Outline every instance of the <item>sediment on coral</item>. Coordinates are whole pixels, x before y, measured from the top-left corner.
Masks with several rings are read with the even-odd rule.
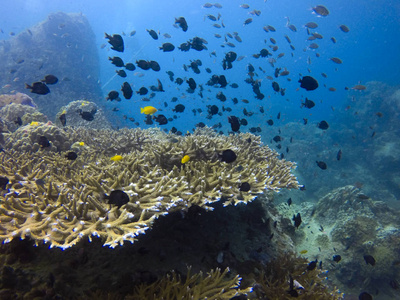
[[[194,205],[212,210],[209,204],[226,198],[224,205],[247,203],[265,191],[278,191],[283,188],[298,188],[297,178],[290,172],[296,164],[278,158],[278,153],[261,144],[260,138],[249,133],[226,136],[211,136],[198,131],[191,135],[183,137],[172,136],[157,130],[126,129],[119,131],[79,129],[62,130],[50,124],[41,124],[30,130],[22,128],[8,136],[7,152],[0,154],[0,172],[10,180],[7,189],[0,193],[0,240],[7,242],[16,237],[31,237],[36,243],[43,242],[67,249],[83,238],[102,237],[106,246],[114,247],[127,241],[134,242],[138,236],[151,227],[155,219],[172,211],[185,210]],[[129,196],[129,202],[120,207],[107,204],[103,196],[117,189],[122,190]],[[84,141],[85,146],[74,161],[66,159],[65,145],[71,145],[73,141]],[[57,152],[39,148],[34,141],[40,134],[44,135],[56,146]],[[221,153],[228,148],[237,154],[237,159],[232,164],[221,161]],[[110,155],[120,154],[123,158],[118,161],[110,160]],[[244,191],[239,188],[245,182],[249,184],[250,190]],[[188,163],[181,164],[183,155],[190,155]],[[55,141],[65,141],[58,146]]]

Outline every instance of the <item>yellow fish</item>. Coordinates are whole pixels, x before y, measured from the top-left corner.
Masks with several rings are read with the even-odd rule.
[[[79,146],[84,146],[86,144],[83,142],[78,142]]]
[[[151,115],[155,113],[156,111],[157,113],[157,109],[155,107],[149,106],[147,106],[143,108],[140,108],[142,114],[143,113],[147,115]]]
[[[110,159],[115,162],[115,161],[119,161],[123,159],[124,158],[120,155],[116,155],[110,158]]]
[[[186,155],[181,159],[181,163],[184,164],[190,160],[190,157],[187,155]]]
[[[305,254],[309,251],[307,250],[302,250],[301,249],[300,254]]]
[[[40,123],[36,121],[33,121],[29,124],[32,126],[38,126],[39,124]]]

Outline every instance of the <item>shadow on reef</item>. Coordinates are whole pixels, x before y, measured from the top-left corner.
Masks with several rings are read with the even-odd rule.
[[[277,211],[264,200],[258,199],[246,205],[224,207],[218,203],[214,203],[214,211],[209,212],[194,206],[185,213],[178,212],[162,217],[155,222],[154,227],[133,244],[128,244],[114,249],[103,247],[101,239],[96,239],[91,243],[82,240],[74,247],[64,250],[57,248],[50,249],[45,245],[34,247],[34,242],[30,240],[15,240],[0,247],[1,258],[0,299],[138,299],[139,291],[149,290],[148,286],[157,282],[157,286],[164,286],[168,289],[168,278],[183,281],[192,276],[198,284],[210,276],[201,276],[200,272],[211,274],[218,277],[221,284],[216,287],[234,288],[239,279],[236,275],[241,276],[241,290],[245,291],[252,286],[256,286],[255,291],[248,295],[249,299],[284,299],[289,296],[289,274],[303,286],[306,295],[300,297],[310,299],[339,299],[339,293],[332,296],[321,283],[323,279],[318,276],[321,270],[307,271],[307,260],[294,257],[290,236],[269,225]],[[217,290],[215,296],[209,295],[209,299],[230,299],[235,293],[227,293],[225,297]],[[188,266],[191,266],[191,276],[181,275],[188,274]],[[229,267],[231,273],[219,272]],[[320,296],[311,297],[317,290]],[[172,296],[164,299],[177,299]],[[288,221],[287,227],[292,226]]]

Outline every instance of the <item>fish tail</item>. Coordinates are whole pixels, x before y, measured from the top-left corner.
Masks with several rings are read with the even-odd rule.
[[[144,113],[144,108],[140,108],[141,113]]]

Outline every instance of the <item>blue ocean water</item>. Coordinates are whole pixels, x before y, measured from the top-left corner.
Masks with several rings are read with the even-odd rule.
[[[99,84],[104,94],[102,107],[116,128],[138,127],[122,116],[132,117],[140,123],[139,127],[146,128],[157,126],[144,124],[144,115],[140,114],[140,107],[152,105],[168,118],[176,115],[177,119],[160,127],[169,130],[174,126],[183,133],[191,132],[200,121],[209,126],[221,123],[219,130],[226,134],[230,131],[228,116],[233,115],[247,120],[249,125],[240,127],[242,132],[247,132],[252,127],[260,127],[262,140],[287,158],[298,163],[297,175],[306,188],[305,192],[295,192],[296,196],[304,200],[317,200],[333,188],[356,183],[364,187],[365,191],[397,208],[400,190],[399,169],[398,151],[399,138],[397,129],[400,123],[398,114],[390,115],[393,111],[384,100],[390,97],[399,86],[400,70],[400,33],[400,2],[392,0],[374,1],[331,1],[249,0],[250,9],[239,7],[245,1],[221,0],[222,8],[203,8],[205,1],[123,0],[119,1],[3,0],[0,9],[2,33],[0,39],[11,39],[10,31],[17,34],[46,19],[49,14],[56,12],[80,12],[86,16],[95,34],[101,67]],[[156,96],[148,102],[141,101],[141,97],[134,95],[132,99],[119,102],[108,102],[104,99],[110,90],[120,90],[123,81],[128,81],[135,92],[143,86],[157,85],[157,78],[162,82],[165,92],[156,92]],[[161,72],[137,70],[128,73],[127,79],[116,75],[116,68],[107,58],[119,55],[127,63],[141,59],[157,61],[161,67]],[[167,41],[176,47],[196,36],[206,39],[208,50],[183,52],[176,48],[173,52],[165,53],[158,48]],[[171,71],[178,77],[185,79],[192,78],[204,87],[203,98],[198,95],[199,86],[193,94],[187,92],[187,84],[178,85],[170,81],[165,71]],[[256,99],[251,87],[246,81],[248,63],[255,67],[255,78],[261,81],[261,91],[266,97],[262,100]],[[109,34],[122,34],[125,44],[125,53],[118,53],[110,49],[104,36],[105,32]],[[206,86],[207,82],[213,74],[225,75],[229,83],[238,83],[238,89],[228,86],[224,89]],[[298,80],[305,75],[316,77],[320,87],[312,92],[301,89]],[[233,62],[233,69],[223,71],[222,60],[228,51],[235,51],[243,60]],[[320,33],[324,38],[307,41],[310,36],[304,26],[308,22],[317,22],[319,27],[310,31]],[[253,58],[263,48],[268,49],[276,60],[273,68],[266,58]],[[233,110],[208,118],[207,105],[215,105],[221,110],[228,107]],[[189,26],[187,33],[173,26],[175,18],[184,16]],[[201,60],[200,75],[182,67],[197,59]],[[325,5],[330,11],[329,16],[323,17],[313,13],[312,6]],[[224,40],[227,33],[237,32],[242,42],[226,37],[227,41],[234,43],[236,47],[229,47]],[[290,74],[284,77],[274,78],[275,68],[287,68]],[[284,96],[272,90],[272,81],[276,81],[286,91]],[[317,104],[311,110],[300,106],[306,97]],[[324,119],[330,126],[326,132],[315,127]],[[186,108],[184,113],[176,113],[172,111],[176,104],[183,104]],[[146,29],[160,32],[159,40],[152,40]],[[283,136],[280,150],[271,139],[277,135]],[[319,169],[315,161],[326,161],[329,170]],[[216,99],[216,94],[221,91],[227,96],[226,103]],[[279,49],[272,52],[270,38],[275,39]],[[267,25],[275,26],[276,32],[267,32],[262,28]],[[338,65],[331,61],[332,56],[340,58],[344,63]],[[350,89],[359,84],[367,86],[365,91]],[[208,14],[221,17],[215,23],[207,18]],[[346,33],[338,29],[343,23],[351,30]],[[336,156],[340,148],[344,153],[340,163]],[[248,14],[255,9],[262,11],[260,16]],[[297,27],[297,32],[290,31],[288,21]],[[381,150],[390,143],[394,143],[393,150]],[[291,49],[284,35],[289,37],[295,50]],[[251,116],[244,116],[243,109],[255,113]],[[318,49],[309,49],[312,42],[319,44]],[[249,25],[243,25],[247,18],[254,19]],[[268,119],[274,120],[273,127],[266,124]],[[193,114],[192,109],[201,109],[202,113]],[[223,23],[225,27],[217,28],[212,25]],[[382,118],[375,117],[378,112],[384,113]],[[234,104],[231,98],[237,98],[240,103]],[[399,106],[400,97],[392,102]],[[172,97],[178,97],[178,102],[171,102]],[[206,73],[205,68],[210,68],[213,73]],[[285,53],[281,58],[276,58],[279,53]],[[223,38],[216,38],[214,34],[220,34]],[[135,29],[136,35],[129,36]],[[165,38],[167,32],[172,38]],[[282,202],[287,198],[284,192]],[[117,106],[118,112],[112,111]],[[387,90],[394,92],[385,94]]]

